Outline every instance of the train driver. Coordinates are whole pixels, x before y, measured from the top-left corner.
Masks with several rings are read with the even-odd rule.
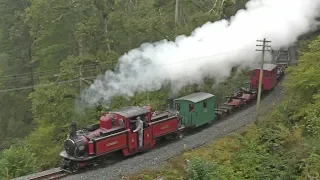
[[[141,149],[143,144],[143,122],[139,116],[137,118],[136,125],[136,129],[132,132],[138,132],[139,140],[139,149]]]

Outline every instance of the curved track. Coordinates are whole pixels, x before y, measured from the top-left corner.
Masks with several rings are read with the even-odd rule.
[[[154,169],[165,164],[167,160],[180,154],[186,150],[195,148],[210,142],[218,138],[226,135],[230,133],[254,122],[256,118],[255,108],[254,104],[228,117],[223,120],[213,124],[209,127],[198,130],[192,134],[185,137],[179,141],[173,141],[166,143],[168,145],[160,145],[151,151],[122,160],[117,162],[112,165],[91,169],[86,172],[65,177],[64,180],[87,180],[85,179],[107,180],[120,179],[124,176],[130,173],[135,173],[144,169]],[[279,85],[271,92],[262,99],[261,105],[262,113],[270,111],[276,103],[280,101],[283,96],[283,89],[280,82]]]

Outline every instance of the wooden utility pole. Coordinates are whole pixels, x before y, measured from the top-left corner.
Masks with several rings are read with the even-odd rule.
[[[267,41],[265,37],[263,40],[257,40],[257,42],[261,42],[264,44],[260,45],[262,44],[255,45],[258,46],[262,46],[262,50],[258,49],[255,50],[258,51],[262,51],[262,57],[260,67],[259,83],[258,92],[257,103],[256,110],[257,116],[256,116],[258,120],[259,112],[260,104],[262,87],[262,83],[263,71],[264,71],[263,69],[264,63],[265,51],[270,51],[270,49],[266,49],[266,47],[272,47],[266,44],[272,41]]]
[[[179,0],[176,0],[175,9],[175,24],[178,25],[179,21]]]

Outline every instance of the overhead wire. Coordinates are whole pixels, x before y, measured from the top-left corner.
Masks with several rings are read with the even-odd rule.
[[[31,89],[39,87],[45,87],[54,85],[58,84],[62,84],[76,82],[80,80],[80,79],[85,80],[95,79],[98,76],[91,76],[93,77],[77,78],[69,80],[54,82],[49,83],[45,84],[41,84],[37,85],[27,86],[16,88],[6,89],[0,90],[0,93],[10,92],[15,91],[29,89]],[[201,57],[190,59],[180,61],[174,62],[176,63],[164,64],[156,64],[156,66],[168,66],[182,63],[187,62],[198,60],[204,60],[208,58],[218,56],[232,52],[234,52],[242,50],[242,48],[239,49],[225,52],[224,52],[211,55]],[[75,66],[73,67],[78,67],[80,68],[82,66]],[[98,65],[100,64],[95,64],[91,66]]]
[[[4,78],[13,77],[15,78],[19,76],[35,75],[39,74],[51,72],[55,72],[53,73],[56,74],[60,73],[61,69],[62,68],[58,68],[56,69],[47,70],[41,71],[32,72],[24,73],[14,74],[1,76],[0,79]],[[102,64],[112,64],[109,62],[102,62],[98,63],[94,63],[86,65],[80,65],[68,67],[71,68],[75,69],[77,68],[79,69],[81,67],[83,69],[90,67],[98,66]]]
[[[15,91],[20,90],[31,89],[39,87],[43,87],[50,86],[58,84],[62,84],[74,82],[79,81],[79,79],[71,79],[73,80],[68,80],[55,82],[44,84],[35,85],[31,86],[27,86],[16,88],[8,89],[0,90],[0,93]],[[91,79],[95,79],[96,77],[95,75],[94,77],[90,77],[82,78],[81,79],[87,80]]]

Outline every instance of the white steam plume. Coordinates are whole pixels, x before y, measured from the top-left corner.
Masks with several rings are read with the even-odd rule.
[[[160,89],[163,84],[170,82],[174,89],[178,89],[189,84],[196,83],[201,83],[203,78],[207,76],[213,77],[218,80],[223,80],[229,76],[232,67],[240,65],[251,65],[260,60],[260,53],[256,52],[256,39],[266,38],[272,41],[271,45],[275,49],[288,46],[295,42],[300,35],[308,32],[316,26],[315,17],[319,15],[320,0],[251,0],[246,5],[246,10],[239,10],[235,16],[229,21],[225,20],[221,20],[213,23],[209,22],[194,30],[190,36],[178,36],[174,42],[166,40],[160,41],[152,44],[148,43],[142,44],[140,48],[131,50],[120,58],[118,64],[117,72],[107,71],[104,76],[98,77],[90,87],[82,94],[82,98],[91,105],[95,105],[101,100],[109,102],[113,96],[121,95],[132,96],[137,92],[151,91]]]

